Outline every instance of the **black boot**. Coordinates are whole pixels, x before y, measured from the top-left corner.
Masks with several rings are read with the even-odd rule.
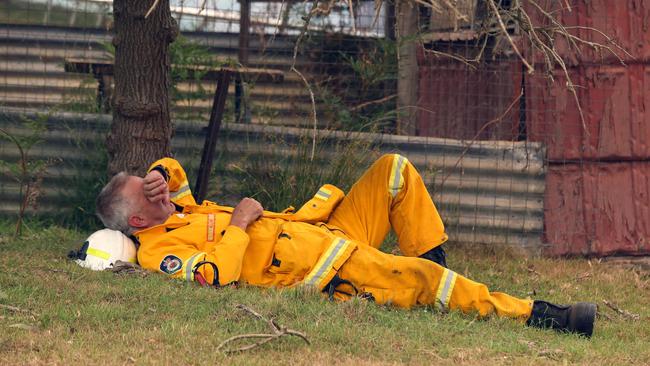
[[[571,305],[557,305],[544,301],[535,300],[530,318],[527,321],[526,325],[542,328],[551,328],[563,332],[573,332],[588,337],[592,335],[597,308],[596,304],[583,302],[578,303]]]
[[[444,267],[447,267],[446,258],[447,256],[444,250],[440,244],[439,246],[438,246],[419,256],[421,258],[423,258],[429,260],[438,264]]]

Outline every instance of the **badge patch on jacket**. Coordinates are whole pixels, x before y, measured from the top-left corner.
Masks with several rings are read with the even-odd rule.
[[[178,257],[174,255],[167,255],[162,261],[160,265],[160,270],[163,272],[171,275],[181,270],[182,266],[182,260]]]

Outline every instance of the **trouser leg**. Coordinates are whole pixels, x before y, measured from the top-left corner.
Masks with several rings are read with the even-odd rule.
[[[421,177],[413,165],[403,156],[396,154],[382,155],[355,184],[333,213],[328,223],[339,227],[351,238],[378,248],[392,227],[398,236],[400,249],[405,256],[418,256],[441,244],[447,240],[442,221]]]
[[[532,300],[524,300],[499,292],[490,292],[486,286],[457,274],[432,262],[419,258],[396,256],[384,253],[367,246],[359,246],[344,265],[339,269],[338,275],[341,279],[349,281],[359,293],[370,293],[377,303],[394,305],[407,308],[417,305],[431,305],[443,311],[450,310],[459,310],[465,313],[476,313],[483,317],[493,314],[500,316],[526,320],[531,316]],[[353,294],[354,290],[351,286],[341,285],[336,297],[340,299],[349,298],[344,293]]]

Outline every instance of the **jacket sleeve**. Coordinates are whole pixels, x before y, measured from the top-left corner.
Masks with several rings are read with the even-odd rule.
[[[329,221],[328,220],[331,214],[344,197],[344,192],[335,186],[329,184],[325,184],[317,191],[315,195],[300,208],[296,213],[292,214],[292,220],[312,223]]]
[[[172,158],[163,158],[153,163],[149,168],[147,172],[150,172],[154,170],[158,171],[164,176],[168,183],[170,194],[170,198],[172,202],[179,206],[194,205],[196,204],[195,200],[192,194],[186,174],[183,168],[179,162]]]
[[[232,225],[227,227],[222,236],[217,234],[220,238],[215,240],[215,244],[206,246],[205,251],[199,250],[189,239],[192,235],[192,224],[168,233],[162,233],[153,241],[144,241],[141,237],[142,244],[138,252],[138,259],[141,266],[147,269],[167,274],[172,277],[191,281],[195,281],[195,269],[211,284],[225,285],[238,280],[241,274],[243,258],[250,239],[247,233],[240,228]]]

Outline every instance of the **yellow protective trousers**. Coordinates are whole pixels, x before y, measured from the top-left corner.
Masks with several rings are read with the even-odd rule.
[[[432,305],[441,310],[455,309],[465,312],[477,312],[481,317],[495,313],[500,316],[527,319],[531,314],[532,301],[519,299],[503,293],[496,292],[490,293],[485,285],[470,280],[432,262],[417,257],[447,240],[442,221],[421,177],[414,167],[405,157],[396,154],[383,156],[372,166],[353,187],[333,213],[328,223],[341,229],[347,236],[360,244],[338,272],[338,278],[350,282],[352,286],[342,284],[336,288],[335,297],[345,299],[356,292],[370,294],[380,304],[390,303],[407,308],[416,305]],[[390,255],[377,250],[391,228],[397,233],[401,252],[408,257]]]
[[[399,246],[402,253],[407,256],[418,256],[445,242],[448,238],[444,231],[444,225],[420,175],[412,164],[403,156],[396,154],[383,155],[374,163],[354,185],[331,215],[328,224],[339,228],[350,238],[378,249],[391,227],[399,238]]]
[[[490,292],[486,286],[466,278],[433,262],[424,259],[387,254],[367,246],[359,246],[338,272],[338,278],[349,281],[351,285],[342,284],[336,288],[335,297],[346,301],[351,295],[362,294],[371,294],[378,304],[391,304],[406,308],[418,305],[430,305],[441,311],[459,310],[465,313],[476,313],[480,316],[484,317],[495,313],[499,316],[527,320],[531,314],[532,300],[519,299],[501,292]]]

